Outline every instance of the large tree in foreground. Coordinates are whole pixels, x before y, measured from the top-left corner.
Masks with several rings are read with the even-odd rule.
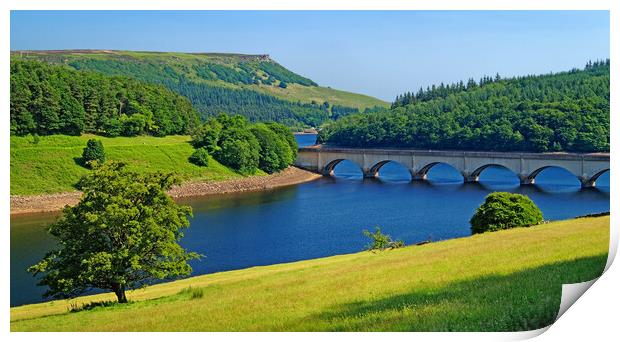
[[[137,287],[155,279],[168,279],[191,274],[191,269],[188,263],[190,259],[199,258],[198,254],[185,251],[178,243],[182,235],[182,230],[189,226],[188,217],[192,215],[190,206],[178,206],[166,192],[178,180],[171,174],[140,174],[128,171],[124,164],[113,162],[96,168],[91,174],[81,180],[80,185],[83,191],[81,201],[74,207],[65,207],[62,217],[47,229],[57,240],[59,248],[51,251],[38,263],[27,270],[35,275],[44,274],[38,285],[49,286],[46,297],[61,298],[73,297],[93,288],[113,290],[120,302],[127,302],[125,290]]]

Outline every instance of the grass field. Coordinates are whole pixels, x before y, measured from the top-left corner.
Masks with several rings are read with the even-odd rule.
[[[561,284],[587,281],[600,275],[606,262],[609,240],[609,216],[555,222],[529,228],[520,228],[377,253],[364,252],[312,260],[205,275],[139,289],[129,293],[130,304],[101,307],[69,313],[68,308],[114,299],[111,294],[83,297],[68,301],[57,301],[11,308],[11,331],[80,330],[101,331],[344,331],[504,331],[536,329],[552,323],[557,314],[561,296]]]
[[[387,108],[390,104],[381,100],[370,96],[324,87],[309,87],[296,84],[289,84],[287,88],[283,88],[263,85],[257,86],[251,86],[250,88],[278,97],[282,99],[295,102],[300,101],[305,103],[309,103],[313,101],[320,103],[327,101],[331,104],[357,108],[361,111],[367,108],[378,106]]]
[[[32,136],[24,137],[10,136],[10,147],[10,191],[11,195],[24,195],[65,192],[75,190],[74,185],[88,170],[78,164],[76,158],[80,157],[88,139],[93,135],[84,135],[80,137],[57,135],[55,136],[41,136],[39,142],[35,144]],[[114,160],[126,162],[130,168],[137,171],[152,172],[159,170],[166,172],[174,172],[184,179],[222,180],[242,177],[230,169],[220,164],[214,160],[210,160],[209,167],[199,167],[187,161],[194,148],[189,144],[189,136],[175,136],[159,137],[142,136],[140,137],[120,137],[114,138],[98,137],[103,143],[107,160]]]

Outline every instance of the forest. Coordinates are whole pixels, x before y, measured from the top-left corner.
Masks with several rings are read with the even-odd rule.
[[[203,119],[214,116],[220,113],[226,113],[242,115],[252,122],[276,121],[291,127],[317,127],[324,122],[330,119],[331,113],[329,104],[292,102],[254,91],[245,89],[233,89],[225,87],[214,87],[210,85],[181,79],[178,83],[166,83],[167,87],[187,97],[201,114]],[[352,111],[359,112],[356,108],[347,108]]]
[[[297,128],[308,127],[316,127],[333,117],[330,104],[326,107],[321,103],[305,103],[288,101],[246,87],[250,85],[277,85],[285,89],[288,84],[296,83],[305,86],[318,86],[315,82],[292,72],[273,61],[258,61],[253,59],[225,58],[201,61],[187,60],[191,57],[199,58],[199,56],[186,56],[176,59],[173,55],[162,57],[154,56],[134,58],[123,56],[107,56],[103,58],[98,56],[80,57],[50,54],[19,58],[14,55],[12,59],[36,59],[55,64],[63,64],[75,69],[99,72],[108,76],[128,76],[144,82],[159,84],[189,99],[199,113],[203,120],[221,113],[238,114],[245,116],[252,122],[275,121]],[[359,112],[357,108],[338,106],[336,117],[350,113]]]
[[[77,59],[67,64],[79,70],[95,70],[110,75],[125,74],[140,80],[161,84],[183,96],[187,97],[204,119],[222,113],[239,114],[244,116],[252,122],[273,121],[282,123],[292,127],[317,127],[331,117],[330,106],[325,107],[319,104],[286,101],[270,95],[247,89],[219,86],[203,81],[222,81],[234,84],[274,84],[277,80],[280,84],[297,83],[304,85],[317,85],[310,80],[293,73],[275,63],[269,62],[259,62],[260,70],[270,75],[264,79],[256,76],[257,67],[250,63],[240,63],[237,68],[215,63],[192,64],[192,68],[199,79],[192,79],[184,73],[180,73],[169,67],[146,62],[87,59]],[[359,112],[356,108],[346,108],[350,112]]]
[[[76,71],[63,66],[51,65],[41,61],[11,61],[10,92],[10,129],[12,135],[24,135],[31,134],[46,135],[55,134],[78,135],[85,133],[92,133],[110,136],[132,136],[146,134],[161,136],[176,134],[188,134],[199,122],[199,115],[187,99],[159,85],[150,84],[122,76],[109,77],[95,72]]]
[[[364,115],[354,114],[323,125],[318,138],[320,142],[338,146],[359,147],[395,147],[429,149],[546,152],[557,151],[580,152],[608,152],[610,147],[610,60],[588,62],[584,69],[575,69],[561,73],[503,79],[498,75],[484,78],[478,82],[473,80],[447,85],[434,86],[398,96],[390,109]]]

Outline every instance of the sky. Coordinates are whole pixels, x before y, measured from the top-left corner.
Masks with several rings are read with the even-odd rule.
[[[256,54],[267,54],[284,66],[324,86],[366,94],[391,102],[397,94],[442,82],[447,83],[490,75],[514,76],[564,71],[576,67],[582,68],[588,60],[610,58],[609,12],[605,11],[11,11],[11,50],[70,49],[102,49],[191,52],[222,52]]]

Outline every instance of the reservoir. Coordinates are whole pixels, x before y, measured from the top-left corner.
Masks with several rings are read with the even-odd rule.
[[[518,178],[509,171],[501,168],[489,168],[480,176],[480,183],[464,183],[457,171],[446,165],[438,165],[429,171],[429,182],[411,182],[409,174],[404,167],[390,162],[380,170],[379,179],[363,179],[359,167],[345,161],[336,166],[335,177],[325,177],[311,182],[267,191],[203,197],[182,201],[192,206],[194,215],[181,243],[188,250],[204,254],[205,258],[192,262],[193,275],[322,257],[361,251],[369,241],[362,233],[364,229],[373,230],[378,226],[385,233],[408,244],[429,240],[435,241],[470,236],[469,220],[486,195],[494,191],[508,191],[527,195],[540,207],[546,220],[556,220],[594,213],[609,211],[609,173],[600,177],[595,189],[581,189],[577,178],[563,169],[549,168],[536,177],[537,186],[519,186]],[[36,286],[36,280],[24,270],[39,260],[54,244],[45,231],[45,226],[54,220],[57,214],[43,214],[11,218],[11,306],[42,301],[43,288]],[[301,147],[314,144],[315,135],[297,135]]]

